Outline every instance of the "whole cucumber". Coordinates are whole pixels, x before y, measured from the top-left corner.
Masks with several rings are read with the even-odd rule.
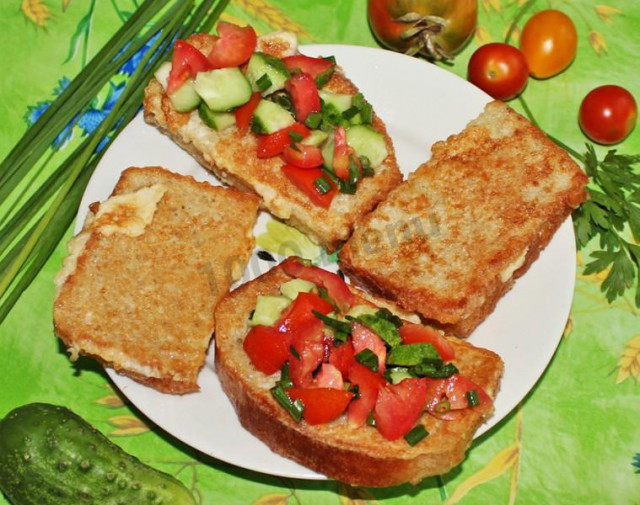
[[[172,476],[149,467],[133,456],[125,452],[83,419],[65,407],[41,403],[33,403],[16,408],[0,421],[0,488],[13,505],[196,505],[194,498],[184,485]]]

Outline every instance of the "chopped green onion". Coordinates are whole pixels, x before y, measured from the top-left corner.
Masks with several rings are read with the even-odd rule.
[[[290,345],[289,349],[292,355],[298,360],[300,360],[300,355],[296,348],[292,345]]]
[[[471,390],[466,392],[466,396],[469,408],[470,407],[474,407],[480,404],[477,391],[475,390]]]
[[[312,313],[318,318],[327,326],[344,333],[350,333],[351,328],[351,324],[349,322],[341,321],[337,319],[327,316],[316,310],[312,310]]]
[[[456,366],[452,363],[444,364],[443,360],[437,359],[433,360],[425,360],[417,365],[411,367],[410,372],[413,377],[428,377],[438,379],[447,378],[459,372]]]
[[[352,392],[354,396],[353,397],[354,400],[360,398],[359,385],[357,384],[349,384],[347,390],[347,391]]]
[[[292,418],[298,422],[300,422],[304,411],[304,406],[300,400],[292,401],[284,388],[278,386],[274,386],[270,391],[278,403],[290,414]]]
[[[415,446],[419,442],[428,436],[428,432],[423,424],[418,424],[407,433],[404,436],[405,439],[410,446]]]
[[[288,134],[292,145],[301,141],[304,137],[299,133],[294,131],[290,131]]]
[[[258,91],[263,92],[269,88],[272,84],[272,82],[269,76],[266,73],[256,80],[256,85],[258,89]]]
[[[365,124],[369,125],[373,123],[373,111],[372,106],[368,103],[366,103],[360,110],[360,117],[363,124]]]
[[[367,348],[354,355],[354,357],[357,361],[370,369],[376,373],[379,369],[379,361],[378,357],[372,350]]]
[[[355,106],[352,106],[342,112],[342,117],[347,120],[349,120],[356,116],[359,112],[359,108]]]
[[[393,323],[396,328],[400,328],[403,324],[402,319],[398,316],[394,314],[388,309],[383,307],[378,309],[375,314],[379,318],[385,319]]]
[[[369,426],[375,427],[377,423],[376,424],[375,418],[373,414],[373,411],[370,411],[367,417],[366,424]]]
[[[307,117],[305,121],[305,125],[308,127],[312,129],[318,129],[320,126],[323,117],[321,112],[311,112]]]
[[[359,322],[371,330],[383,340],[387,344],[391,347],[394,347],[402,344],[402,340],[399,335],[398,330],[394,323],[387,319],[380,317],[376,314],[364,314],[355,318]]]
[[[447,400],[443,400],[434,406],[434,412],[437,414],[444,414],[450,411],[451,409],[450,402]]]
[[[325,194],[331,191],[332,187],[333,187],[329,181],[323,176],[321,176],[314,180],[313,184],[317,191],[321,194]]]

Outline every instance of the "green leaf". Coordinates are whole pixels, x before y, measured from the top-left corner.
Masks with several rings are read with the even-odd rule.
[[[89,29],[91,24],[92,13],[90,12],[79,21],[75,31],[70,40],[70,44],[68,53],[64,63],[68,63],[76,54],[82,38],[85,36]]]
[[[636,276],[634,265],[624,250],[620,250],[615,255],[610,271],[602,283],[601,289],[606,295],[608,301],[611,302],[623,294],[626,289],[631,287]]]

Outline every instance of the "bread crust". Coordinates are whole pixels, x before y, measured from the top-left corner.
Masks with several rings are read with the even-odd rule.
[[[251,133],[242,134],[233,126],[218,133],[205,125],[198,116],[197,112],[179,113],[173,107],[158,80],[152,79],[145,90],[144,107],[144,120],[156,127],[193,156],[203,167],[212,172],[222,181],[244,191],[251,192],[261,197],[261,206],[277,217],[300,230],[331,252],[349,237],[355,223],[385,198],[389,191],[401,182],[402,176],[397,165],[393,144],[381,119],[374,114],[373,127],[384,135],[389,154],[380,167],[376,168],[376,175],[361,180],[355,195],[337,194],[328,209],[313,204],[308,197],[291,183],[281,170],[284,163],[279,157],[260,159],[256,156],[256,136]],[[295,37],[290,34],[277,34],[261,39],[261,50],[277,57],[297,53]],[[329,82],[322,88],[338,93],[356,94],[358,88],[337,68]],[[187,40],[207,54],[211,40],[199,33]]]
[[[223,389],[230,399],[243,426],[269,446],[273,451],[331,478],[353,485],[384,487],[408,482],[417,483],[426,477],[445,473],[462,461],[477,429],[492,413],[493,406],[487,404],[463,411],[461,418],[455,421],[443,421],[426,414],[421,419],[431,435],[411,448],[403,439],[391,442],[385,439],[373,428],[367,426],[360,428],[349,427],[344,417],[329,424],[310,426],[304,422],[296,423],[273,398],[269,390],[278,378],[279,374],[267,376],[254,369],[241,345],[248,328],[248,318],[255,306],[257,295],[278,293],[280,284],[291,279],[278,266],[254,280],[240,287],[228,295],[219,305],[216,311],[216,370]],[[484,388],[491,397],[495,397],[503,370],[502,360],[490,350],[476,348],[465,342],[451,338],[460,372]]]
[[[494,309],[498,301],[528,269],[571,213],[586,197],[586,176],[564,150],[554,145],[543,132],[502,102],[493,102],[461,132],[433,145],[431,159],[422,165],[380,205],[360,223],[339,254],[342,269],[354,282],[394,301],[406,309],[418,312],[423,319],[461,337],[468,336]]]
[[[56,279],[58,286],[53,311],[55,332],[75,358],[79,354],[90,356],[118,372],[164,392],[180,394],[198,390],[197,377],[204,360],[214,328],[214,310],[217,303],[227,292],[232,282],[241,276],[254,245],[252,230],[258,212],[258,199],[234,189],[218,187],[156,167],[126,169],[123,173],[109,200],[91,205],[92,212],[82,231],[69,243],[73,254],[66,258]],[[157,190],[156,199],[138,204],[135,199],[145,191]],[[150,217],[137,235],[131,231],[141,220],[145,209],[151,209]],[[120,226],[116,232],[109,233],[106,226]]]

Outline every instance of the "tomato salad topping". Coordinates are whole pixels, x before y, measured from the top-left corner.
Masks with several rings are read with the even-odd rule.
[[[335,93],[325,89],[336,68],[334,57],[318,58],[300,54],[279,58],[257,51],[257,38],[252,26],[241,27],[220,21],[217,35],[200,34],[201,39],[211,37],[211,50],[207,55],[184,40],[175,41],[172,62],[166,62],[155,74],[176,109],[181,112],[197,111],[204,123],[218,132],[233,127],[245,134],[251,133],[257,136],[257,158],[281,157],[283,174],[316,205],[328,208],[337,192],[353,194],[364,177],[372,176],[389,153],[384,135],[372,127],[373,115],[371,106],[360,93],[352,94]]]
[[[453,346],[442,334],[430,328],[402,320],[387,309],[375,307],[354,295],[339,275],[324,270],[292,256],[282,263],[283,270],[294,279],[281,285],[281,295],[260,295],[250,321],[251,328],[245,338],[243,347],[254,367],[268,375],[280,372],[280,377],[271,391],[274,397],[296,421],[304,420],[310,424],[328,423],[345,414],[348,425],[353,427],[374,426],[385,439],[392,440],[405,438],[412,446],[428,435],[424,425],[419,420],[424,412],[444,421],[455,421],[468,409],[491,403],[491,399],[481,387],[460,374],[454,363],[455,353]]]

